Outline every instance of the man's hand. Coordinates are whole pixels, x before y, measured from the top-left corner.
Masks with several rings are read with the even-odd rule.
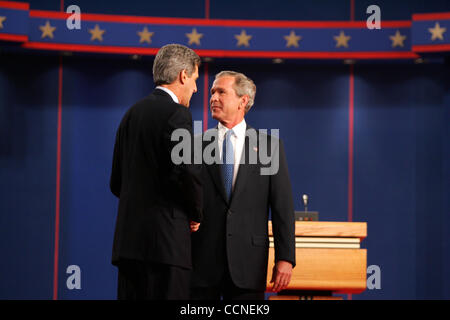
[[[280,260],[280,261],[276,262],[276,263],[273,269],[272,276],[270,283],[274,283],[272,289],[273,292],[278,292],[285,289],[289,283],[291,279],[292,271],[292,265],[290,262]]]
[[[200,224],[200,223],[194,221],[190,221],[190,227],[191,233],[194,232],[198,231]]]

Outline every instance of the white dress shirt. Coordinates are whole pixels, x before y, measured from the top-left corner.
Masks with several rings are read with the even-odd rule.
[[[233,175],[232,187],[233,191],[238,171],[243,149],[244,148],[246,129],[246,123],[244,118],[241,122],[232,128],[234,134],[232,134],[231,138],[231,142],[233,146],[234,154],[234,166]],[[229,129],[220,123],[218,125],[218,141],[219,147],[220,157],[222,160],[222,150],[224,138],[226,133]]]
[[[175,103],[179,103],[179,101],[176,95],[169,89],[165,87],[159,86],[158,86],[154,89],[159,89],[164,91],[169,94]]]

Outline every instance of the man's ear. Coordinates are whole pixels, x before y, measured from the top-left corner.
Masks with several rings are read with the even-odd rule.
[[[241,102],[240,107],[242,107],[245,111],[245,108],[247,105],[249,101],[249,99],[248,95],[243,95],[241,98]]]
[[[187,73],[186,69],[183,69],[179,74],[179,79],[181,84],[185,84],[186,81],[188,77],[187,78]]]

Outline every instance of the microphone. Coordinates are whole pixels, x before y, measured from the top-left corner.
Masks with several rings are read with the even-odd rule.
[[[303,199],[303,203],[305,208],[305,212],[309,211],[307,210],[308,200],[308,196],[307,194],[303,194],[302,199]]]

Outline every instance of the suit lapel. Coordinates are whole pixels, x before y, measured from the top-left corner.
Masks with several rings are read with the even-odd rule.
[[[242,155],[243,160],[240,163],[233,192],[230,201],[230,206],[233,201],[239,198],[239,196],[243,191],[248,178],[252,171],[257,169],[259,167],[254,163],[250,163],[250,159],[257,159],[257,144],[258,146],[257,136],[249,134],[245,136],[245,140]],[[222,175],[221,164],[217,163],[214,163],[210,165],[206,165],[207,170],[211,176],[217,189],[226,203],[228,203]],[[216,128],[216,133],[214,142],[215,144],[215,150],[219,150],[218,146],[217,127]],[[247,125],[246,131],[254,129]],[[204,147],[211,142],[207,141],[204,143]],[[250,156],[248,153],[254,153]]]
[[[219,164],[214,164],[210,165],[207,165],[208,170],[218,190],[222,197],[225,202],[228,202],[227,199],[222,176],[221,169],[221,165]]]
[[[215,162],[215,163],[209,165],[205,165],[218,191],[221,195],[224,201],[228,203],[221,170],[221,166],[219,163]],[[206,141],[204,143],[204,147],[210,143],[214,143],[215,145],[214,151],[215,150],[219,150],[218,146],[217,125],[216,128],[216,133],[214,137],[214,142]],[[214,152],[213,157],[215,157],[216,156]]]
[[[252,135],[246,134],[245,141],[242,153],[242,159],[238,171],[233,192],[230,204],[234,201],[238,199],[240,195],[243,191],[245,186],[252,171],[256,169],[257,165],[254,163],[250,163],[250,159],[257,159],[254,154],[250,155],[252,153],[257,153],[257,140],[254,139]],[[254,129],[247,125],[246,131],[247,133],[249,129],[254,130]]]

